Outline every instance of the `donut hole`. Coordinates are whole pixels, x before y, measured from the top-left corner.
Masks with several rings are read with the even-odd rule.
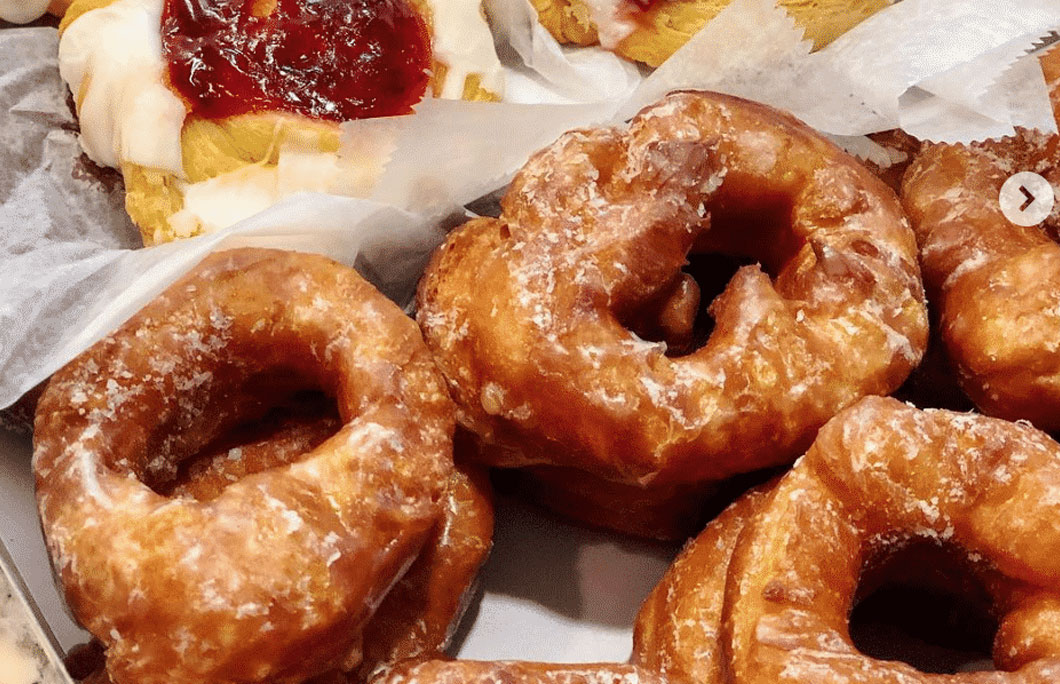
[[[756,264],[774,281],[804,244],[792,228],[793,198],[787,193],[760,188],[754,194],[747,189],[752,180],[726,177],[723,184],[706,208],[709,213],[710,226],[699,237],[687,256],[687,263],[670,287],[663,288],[623,324],[644,340],[667,343],[667,356],[674,358],[688,355],[703,347],[714,330],[715,322],[710,312],[710,305],[725,290],[733,276],[742,267]],[[688,298],[675,291],[689,277],[698,291],[698,301],[692,306]]]
[[[141,481],[157,493],[169,497],[190,497],[203,501],[213,500],[229,486],[247,476],[299,461],[340,429],[342,422],[334,398],[297,370],[282,368],[262,372],[247,378],[239,387],[211,398],[204,413],[214,410],[214,403],[224,406],[225,415],[202,428],[202,434],[212,435],[204,439],[177,439],[177,447],[169,449],[166,468],[148,468],[140,474]],[[190,430],[177,428],[176,432],[195,432],[194,425]]]
[[[998,626],[991,597],[959,551],[927,542],[914,542],[875,560],[863,574],[849,622],[849,633],[854,646],[865,655],[879,660],[900,661],[928,674],[951,674],[992,668],[991,652]]]

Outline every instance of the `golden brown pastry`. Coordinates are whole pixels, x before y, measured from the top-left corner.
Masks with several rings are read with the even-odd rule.
[[[1004,181],[1017,172],[1030,171],[1041,175],[1052,185],[1054,196],[1060,188],[1060,137],[1020,129],[1014,137],[970,145],[930,145],[916,159],[904,178],[903,201],[919,240],[925,281],[940,316],[939,331],[949,355],[957,367],[962,388],[983,412],[1010,419],[1028,419],[1047,431],[1060,428],[1060,271],[1060,202],[1055,203],[1050,215],[1039,225],[1021,227],[1007,220],[998,198]],[[1053,49],[1041,61],[1050,85],[1055,114],[1060,114],[1060,50]]]
[[[519,662],[494,662],[438,659],[423,661],[412,660],[398,665],[372,680],[372,684],[410,684],[417,682],[424,684],[499,684],[503,683],[538,684],[662,684],[667,680],[652,672],[632,665],[603,663],[566,665],[558,664]]]
[[[683,541],[700,530],[706,519],[706,508],[716,487],[714,483],[687,485],[671,485],[641,487],[607,480],[578,469],[547,466],[533,466],[515,471],[519,491],[533,502],[566,518],[594,527],[612,530],[638,537],[666,541]]]
[[[542,24],[559,42],[586,45],[601,43],[623,57],[657,67],[683,45],[728,4],[731,0],[531,0]],[[817,49],[821,48],[875,12],[891,4],[890,0],[779,0],[779,5],[789,12]]]
[[[674,680],[721,684],[804,684],[809,681],[879,684],[1035,684],[1054,681],[1060,669],[1058,572],[1051,521],[1057,504],[1049,494],[1060,481],[1060,445],[1029,426],[943,410],[921,411],[891,399],[869,397],[829,420],[806,455],[777,483],[749,493],[714,521],[679,557],[643,605],[636,624],[633,663]],[[994,672],[927,674],[904,662],[872,658],[860,652],[851,639],[850,612],[857,601],[888,582],[954,592],[999,619],[993,647]]]
[[[793,460],[834,413],[867,394],[886,394],[897,388],[920,359],[926,342],[927,324],[913,237],[894,194],[866,169],[792,117],[759,104],[713,93],[675,93],[637,115],[629,129],[575,130],[529,160],[504,197],[500,219],[477,219],[454,231],[434,255],[419,288],[417,320],[458,404],[458,421],[491,448],[479,452],[495,466],[551,465],[578,469],[621,484],[638,487],[701,484]],[[682,270],[689,252],[740,254],[759,263],[741,268],[709,308],[715,328],[704,346],[682,356],[669,357],[666,343],[648,341],[629,330],[654,315],[686,308],[688,276]],[[687,315],[672,319],[687,326]]]
[[[417,560],[388,594],[364,632],[363,659],[351,681],[366,681],[392,663],[413,658],[440,655],[447,647],[469,600],[474,581],[492,546],[493,526],[493,507],[488,472],[475,466],[458,462],[447,489],[443,518],[436,527]]]
[[[34,462],[39,510],[51,558],[74,616],[107,647],[107,672],[116,684],[259,682],[294,683],[333,669],[348,670],[360,662],[361,631],[388,590],[418,553],[443,515],[443,501],[452,469],[453,408],[414,323],[353,270],[319,256],[267,250],[244,249],[214,254],[107,338],[85,351],[53,376],[38,406],[34,439]],[[253,474],[245,469],[223,489],[204,487],[204,500],[162,493],[181,476],[183,463],[235,427],[262,416],[279,398],[309,388],[333,397],[341,423],[339,431],[297,459]],[[202,469],[204,480],[226,479],[221,468]]]
[[[685,547],[642,605],[635,621],[631,662],[645,669],[655,671],[677,680],[710,684],[724,681],[723,668],[724,657],[719,639],[727,576],[731,558],[739,537],[748,520],[758,513],[768,491],[767,487],[746,494],[725,510]]]
[[[61,24],[60,68],[75,98],[86,154],[98,163],[119,168],[125,178],[128,210],[148,245],[224,228],[299,191],[345,191],[376,171],[369,161],[338,158],[340,122],[351,119],[404,114],[429,90],[436,96],[454,99],[497,99],[503,87],[501,68],[478,0],[352,0],[352,4],[329,0],[313,3],[296,0],[256,3],[209,0],[207,12],[176,0],[76,0]]]
[[[1060,633],[1058,619],[1060,564],[1055,520],[1060,504],[1052,494],[1060,487],[1060,445],[1028,426],[985,417],[939,410],[921,411],[892,399],[869,397],[824,425],[811,449],[779,483],[741,531],[729,566],[720,636],[728,681],[743,684],[802,684],[809,680],[917,684],[937,683],[1044,684],[1060,677]],[[902,662],[873,659],[861,653],[850,640],[847,620],[863,575],[903,550],[926,548],[945,553],[960,564],[960,574],[985,593],[1000,624],[992,654],[998,672],[945,675],[926,674]]]

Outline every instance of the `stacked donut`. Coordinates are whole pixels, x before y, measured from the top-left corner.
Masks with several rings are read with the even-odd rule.
[[[892,399],[868,398],[828,422],[807,454],[780,480],[740,499],[686,548],[645,603],[637,621],[634,659],[639,665],[692,681],[773,682],[841,681],[888,682],[1055,682],[1060,675],[1060,632],[1057,628],[1060,569],[1055,552],[1059,539],[1051,522],[1060,504],[1052,494],[1060,481],[1060,446],[1038,430],[1002,420],[938,410],[921,411]],[[928,582],[937,565],[903,563],[895,558],[925,544],[986,594],[1000,626],[994,643],[993,662],[1003,672],[944,676],[926,674],[904,663],[870,658],[857,651],[849,635],[848,618],[859,587],[881,583],[899,575],[904,581]]]
[[[642,111],[626,128],[574,130],[530,159],[511,184],[499,218],[479,218],[454,231],[434,255],[419,287],[417,326],[349,269],[319,257],[247,249],[214,255],[121,328],[54,376],[37,410],[34,456],[41,516],[52,558],[74,613],[107,647],[107,667],[95,676],[122,684],[205,682],[610,682],[988,684],[1056,682],[1060,677],[1060,543],[1052,517],[1060,506],[1060,445],[1028,424],[939,410],[923,411],[889,398],[921,362],[929,335],[920,267],[941,311],[944,340],[1000,366],[981,381],[955,352],[962,381],[984,411],[1053,427],[1044,404],[1055,337],[1042,330],[1056,311],[1013,319],[985,307],[1018,293],[1051,307],[1054,245],[1042,230],[1005,232],[992,206],[1004,171],[1023,163],[1054,179],[1060,143],[1031,136],[973,147],[927,146],[905,175],[902,203],[881,179],[794,118],[756,103],[713,93],[679,92]],[[674,539],[699,530],[705,498],[734,476],[772,469],[773,479],[741,497],[688,545],[641,609],[632,663],[579,666],[451,661],[439,655],[488,544],[492,517],[481,467],[513,468],[543,503],[585,522],[643,535]],[[998,619],[993,661],[1002,672],[939,676],[861,653],[850,637],[849,614],[862,593],[894,578],[923,583],[960,579]],[[686,265],[702,253],[744,261],[713,302]],[[1020,364],[1036,363],[1021,390],[997,382]],[[453,466],[454,425],[472,463]],[[279,397],[294,398],[300,408],[270,420]],[[1015,338],[994,333],[1002,324],[1023,325]]]
[[[301,682],[316,676],[363,679],[385,661],[439,651],[446,645],[492,537],[492,509],[488,484],[474,467],[454,468],[452,450],[453,409],[414,323],[351,269],[318,256],[245,248],[213,255],[120,328],[53,375],[36,411],[34,457],[39,508],[51,556],[73,613],[106,647],[106,670],[93,674],[94,681],[134,684],[157,682]],[[300,408],[274,416],[287,399]]]

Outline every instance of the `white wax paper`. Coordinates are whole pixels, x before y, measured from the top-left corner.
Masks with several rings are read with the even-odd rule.
[[[840,136],[856,136],[899,127],[914,115],[907,110],[915,107],[915,130],[922,138],[960,142],[984,139],[1019,125],[1055,132],[1055,122],[1047,112],[1047,97],[1040,72],[1034,59],[1016,60],[1060,24],[1060,2],[1048,0],[905,0],[873,15],[822,50],[812,53],[794,23],[769,0],[736,0],[641,84],[621,111],[626,116],[673,88],[692,87],[715,90],[764,102],[788,110],[822,132]],[[974,117],[953,116],[959,106],[980,116]],[[1004,78],[1016,66],[1022,70],[1012,78]],[[919,91],[925,95],[912,99],[902,96]]]
[[[528,69],[537,74],[553,95],[544,101],[552,102],[563,99],[578,102],[595,101],[604,99],[619,100],[628,94],[641,80],[641,74],[636,66],[599,47],[581,48],[567,48],[560,46],[547,30],[538,22],[536,11],[528,0],[484,0],[491,26],[501,46],[500,55],[509,54],[503,47],[509,47]]]
[[[615,107],[611,102],[543,106],[425,100],[416,115],[347,123],[340,160],[347,172],[336,194],[301,194],[286,198],[279,204],[220,233],[145,249],[123,210],[124,193],[117,172],[97,168],[80,153],[65,88],[58,78],[54,29],[21,29],[0,31],[0,64],[27,63],[0,76],[0,156],[11,156],[0,168],[0,405],[7,406],[93,342],[108,333],[212,250],[250,244],[322,253],[355,266],[391,298],[406,304],[429,252],[441,241],[451,216],[466,217],[459,206],[502,185],[531,153],[575,125],[609,120]]]
[[[454,205],[464,205],[505,184],[532,152],[552,142],[565,131],[579,126],[607,123],[613,116],[617,103],[609,101],[580,104],[539,105],[512,103],[485,103],[427,99],[416,108],[416,116],[390,118],[387,133],[393,140],[388,162],[370,194],[371,199],[422,212],[442,211]],[[356,121],[345,124],[347,134],[359,142],[378,133],[376,121]],[[375,129],[370,136],[358,134],[361,127]]]

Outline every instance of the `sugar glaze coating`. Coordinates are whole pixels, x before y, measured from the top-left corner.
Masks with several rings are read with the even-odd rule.
[[[458,420],[493,449],[482,449],[494,466],[547,464],[579,468],[608,479],[635,485],[702,482],[793,460],[827,419],[865,394],[893,392],[921,358],[926,342],[927,322],[913,235],[892,191],[851,158],[792,117],[759,104],[712,93],[682,91],[641,112],[626,131],[615,129],[576,130],[532,157],[511,183],[500,219],[477,219],[456,230],[435,254],[419,289],[417,318],[458,405]],[[741,268],[709,308],[716,325],[706,345],[683,358],[668,358],[666,344],[647,341],[629,330],[656,316],[661,328],[672,311],[678,332],[699,292],[681,270],[690,251],[750,254],[764,265]]]
[[[1060,247],[1060,200],[1042,225],[1023,227],[1009,222],[1000,208],[999,193],[1006,179],[1020,171],[1040,173],[1060,194],[1060,137],[1020,129],[1014,137],[971,145],[932,145],[917,157],[904,178],[902,198],[920,244],[925,283],[940,314],[940,335],[958,372],[961,387],[984,413],[1013,420],[1026,418],[1044,430],[1060,430]],[[1054,48],[1040,60],[1047,76],[1055,114],[1060,116],[1060,50]]]
[[[1028,425],[943,410],[921,411],[891,399],[868,397],[829,420],[806,455],[781,479],[743,497],[712,523],[681,554],[642,606],[636,625],[633,663],[677,680],[722,684],[803,684],[811,682],[858,684],[1044,684],[1060,678],[1060,562],[1060,539],[1053,524],[1060,506],[1060,445]],[[999,624],[992,654],[997,672],[928,674],[902,662],[875,659],[858,652],[849,635],[849,616],[862,582],[877,583],[889,573],[908,578],[924,574],[924,568],[888,568],[884,561],[907,549],[933,548],[955,560],[962,581],[944,580],[949,588],[975,586],[985,592]]]
[[[55,374],[39,404],[35,427],[34,463],[40,516],[54,566],[75,616],[107,646],[109,676],[118,684],[197,682],[297,682],[330,669],[348,669],[358,663],[360,630],[396,578],[409,566],[441,515],[446,483],[452,470],[452,407],[413,322],[351,269],[318,256],[246,248],[212,255],[120,328]],[[210,500],[160,495],[154,489],[177,477],[181,463],[233,426],[259,415],[280,392],[304,384],[334,396],[343,425],[338,432],[300,460],[240,478]]]

